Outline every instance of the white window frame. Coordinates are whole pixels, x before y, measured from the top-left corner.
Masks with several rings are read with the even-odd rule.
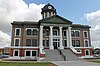
[[[88,39],[84,39],[84,47],[86,47],[85,41],[88,41],[88,48],[89,46],[89,40]]]
[[[70,30],[75,32],[74,33],[76,32],[74,31],[78,31],[79,33],[79,38],[80,36],[80,30]],[[75,35],[74,37],[76,37]]]
[[[20,38],[14,38],[14,47],[19,47],[20,45]],[[15,40],[18,39],[19,41],[19,46],[15,46]]]
[[[38,50],[25,50],[25,57],[35,57],[35,56],[32,56],[32,51],[36,51],[36,55],[37,57],[38,56],[37,51]],[[30,51],[30,56],[26,56],[26,51]]]
[[[83,36],[84,38],[88,38],[88,32],[89,31],[83,31]],[[87,33],[87,37],[85,37],[84,32],[86,32]]]
[[[90,56],[90,51],[91,50],[86,49],[85,52],[85,56]],[[89,53],[89,55],[86,55],[86,51],[88,51]]]
[[[21,28],[15,28],[15,36],[21,36]],[[19,29],[20,31],[19,35],[16,35],[16,30]]]
[[[13,56],[15,57],[19,57],[19,50],[17,49],[16,48],[13,52]],[[18,51],[18,56],[15,56],[15,51]]]
[[[30,31],[35,30],[39,31],[38,30],[38,28],[28,28],[24,29],[26,30],[26,36],[31,36],[29,35],[27,35],[27,29],[31,29],[32,30]],[[32,32],[31,32],[31,33],[32,36]]]

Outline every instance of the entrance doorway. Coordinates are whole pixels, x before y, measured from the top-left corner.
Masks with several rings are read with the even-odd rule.
[[[54,37],[53,42],[54,49],[58,49],[59,45],[59,38],[55,38]]]
[[[57,49],[57,47],[58,49],[57,42],[53,42],[54,49]]]

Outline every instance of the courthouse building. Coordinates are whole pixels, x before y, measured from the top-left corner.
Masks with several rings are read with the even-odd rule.
[[[68,20],[58,15],[57,14],[56,10],[53,5],[52,5],[48,3],[43,7],[41,12],[42,18],[42,19],[37,22],[23,21],[25,22],[17,21],[13,21],[13,23],[11,23],[12,27],[12,37],[10,51],[10,57],[20,59],[20,58],[25,59],[29,59],[27,58],[33,59],[42,60],[47,58],[49,54],[48,53],[48,52],[55,55],[57,58],[57,54],[54,53],[58,52],[62,57],[63,58],[67,57],[67,54],[73,54],[77,56],[78,57],[88,57],[92,56],[91,37],[90,39],[90,26],[86,25],[77,24],[73,24],[74,22]],[[67,52],[67,50],[69,51],[71,52]],[[59,55],[58,57],[60,57]]]

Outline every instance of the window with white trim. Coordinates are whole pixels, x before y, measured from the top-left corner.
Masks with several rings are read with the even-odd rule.
[[[21,34],[21,28],[15,28],[15,36],[20,36]]]
[[[31,35],[31,29],[27,29],[26,35]]]
[[[88,31],[84,31],[84,38],[88,38]]]
[[[37,55],[36,51],[32,51],[32,56],[37,56]]]
[[[33,35],[35,35],[36,37],[37,33],[37,29],[33,29],[33,33],[32,31]]]
[[[31,56],[31,51],[26,51],[26,56]]]
[[[31,39],[26,39],[26,46],[31,46]]]
[[[75,47],[75,40],[72,40],[72,46]]]
[[[37,47],[37,39],[32,39],[32,46]]]
[[[74,37],[80,37],[80,30],[72,30],[71,32],[71,36]]]
[[[19,56],[19,50],[14,50],[14,56]]]
[[[84,47],[89,47],[89,43],[88,40],[84,40]]]
[[[29,56],[32,57],[33,56],[37,56],[37,51],[30,50],[26,50],[25,52],[26,54],[25,55],[29,57]]]
[[[14,41],[14,46],[20,46],[20,38],[15,38]]]
[[[37,36],[38,32],[37,33],[38,29],[36,28],[26,28],[26,34],[27,36],[34,35],[32,36]]]
[[[76,47],[80,47],[80,40],[76,40]]]
[[[79,31],[75,31],[75,36],[78,37],[80,36],[80,32]]]
[[[75,36],[74,31],[71,31],[71,36],[74,37]]]
[[[89,50],[85,50],[85,54],[86,56],[90,55],[90,51]]]

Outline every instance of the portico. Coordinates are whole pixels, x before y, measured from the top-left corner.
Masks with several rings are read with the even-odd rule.
[[[57,26],[51,25],[47,27],[49,27],[49,49],[64,49],[64,47],[71,47],[72,46],[71,42],[72,44],[71,33],[71,27],[70,26],[64,27],[65,26],[61,26],[55,25]],[[43,26],[40,26],[40,44],[39,44],[41,49],[39,50],[42,52],[43,47],[44,49],[43,44],[43,27],[45,27],[45,25],[41,25]],[[66,29],[66,35],[65,38],[66,36],[67,43],[66,41],[67,46],[63,46],[63,28]],[[46,24],[46,26],[47,26],[47,25]]]

